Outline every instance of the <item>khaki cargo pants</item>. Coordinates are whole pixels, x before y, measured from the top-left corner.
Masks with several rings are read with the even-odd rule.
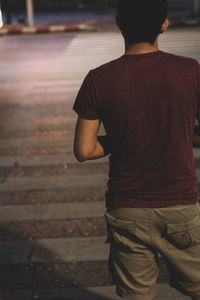
[[[121,208],[109,210],[104,214],[108,225],[108,240],[110,244],[109,268],[112,281],[116,286],[116,291],[118,295],[125,299],[138,300],[153,300],[155,297],[155,288],[159,272],[159,266],[158,253],[161,254],[169,271],[170,279],[170,285],[186,295],[194,297],[200,297],[200,208],[199,203],[194,205],[172,206],[165,208]]]

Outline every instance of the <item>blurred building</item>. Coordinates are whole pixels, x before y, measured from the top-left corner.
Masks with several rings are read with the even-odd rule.
[[[33,0],[36,7],[40,8],[41,9],[64,9],[62,8],[71,9],[77,9],[75,8],[82,9],[112,9],[115,7],[118,0]],[[169,2],[169,7],[170,13],[179,12],[191,15],[198,9],[199,14],[200,12],[200,0],[168,0]]]
[[[185,18],[188,18],[200,15],[200,0],[168,0],[169,4],[169,14],[173,17],[179,17],[181,16]]]
[[[101,9],[110,8],[114,8],[118,0],[33,0],[34,5],[35,9],[39,9],[39,10],[43,9],[48,10],[57,9],[59,10],[64,8],[71,9],[77,9],[75,8],[83,9],[85,8],[90,9],[97,8]],[[200,7],[200,0],[168,0],[169,2],[170,9],[171,11],[178,10],[185,10],[188,12],[193,13],[194,11],[194,7],[198,5]],[[19,0],[15,1],[11,0],[1,0],[2,6],[3,7],[9,6],[12,10],[25,10],[26,2],[25,0]],[[200,8],[199,9],[200,12]]]
[[[94,11],[103,10],[113,10],[115,7],[118,0],[32,0],[33,2],[35,12],[40,12],[44,11],[45,12],[50,11],[52,12],[61,11],[80,10],[78,11],[90,10]],[[200,16],[200,0],[169,0],[169,14],[171,18],[177,20],[189,18],[196,17]],[[2,5],[2,10],[7,21],[9,21],[13,12],[19,14],[19,21],[21,16],[25,16],[26,12],[26,0],[19,0],[15,1],[11,0],[0,0]]]

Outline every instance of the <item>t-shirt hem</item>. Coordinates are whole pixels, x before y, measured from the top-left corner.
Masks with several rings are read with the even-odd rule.
[[[107,197],[106,203],[106,207],[110,209],[110,208],[114,209],[115,208],[161,208],[179,205],[192,205],[197,203],[199,199],[199,194],[197,193],[194,197],[188,198],[170,199],[162,199],[158,200],[158,199],[154,200],[156,199],[149,200],[151,199],[134,199],[136,198],[130,199],[124,199],[120,198],[116,199],[112,199],[112,200]]]

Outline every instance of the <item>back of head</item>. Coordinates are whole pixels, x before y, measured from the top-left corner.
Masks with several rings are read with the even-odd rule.
[[[161,29],[163,23],[167,16],[168,6],[167,0],[119,0],[117,7],[117,16],[119,25],[122,32],[125,38],[129,45],[134,45],[132,44],[143,42],[147,42],[153,44],[155,40]]]

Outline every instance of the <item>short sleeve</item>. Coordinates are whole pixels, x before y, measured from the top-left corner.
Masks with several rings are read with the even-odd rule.
[[[94,120],[99,119],[99,117],[97,105],[97,99],[95,87],[91,77],[92,77],[91,72],[92,71],[90,71],[85,78],[79,91],[74,104],[73,109],[80,117],[90,120]]]

